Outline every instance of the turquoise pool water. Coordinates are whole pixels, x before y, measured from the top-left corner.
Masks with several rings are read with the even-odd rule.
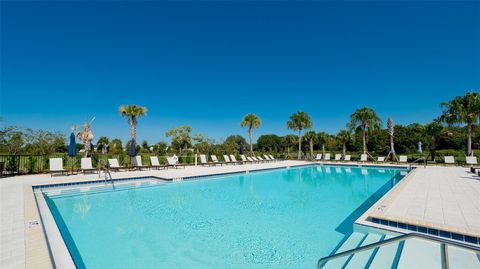
[[[404,176],[400,169],[386,169],[326,166],[311,166],[238,174],[198,180],[170,183],[147,187],[64,196],[45,197],[69,250],[78,268],[300,268],[315,268],[318,259],[331,253],[344,237],[351,234],[354,220]]]

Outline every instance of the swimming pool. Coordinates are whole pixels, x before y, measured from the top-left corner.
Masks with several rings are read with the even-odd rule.
[[[318,258],[331,254],[344,237],[351,234],[354,221],[406,174],[400,169],[347,167],[347,166],[312,165],[301,167],[229,175],[147,186],[68,194],[45,194],[45,198],[75,263],[78,268],[315,268]]]

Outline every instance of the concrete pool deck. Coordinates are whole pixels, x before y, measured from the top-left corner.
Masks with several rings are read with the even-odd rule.
[[[418,167],[364,213],[357,223],[369,225],[365,221],[368,217],[436,229],[480,238],[480,177],[470,173],[467,167],[451,167],[427,166],[426,168]],[[374,225],[378,227],[387,228],[381,225]]]
[[[18,176],[0,179],[0,268],[53,268],[34,196],[30,186],[61,183],[104,180],[102,172],[102,178],[97,174],[58,176],[52,177],[46,174]],[[399,216],[401,212],[410,212],[407,208],[416,208],[417,204],[413,203],[405,209],[400,205],[424,201],[425,207],[425,212],[431,212],[434,221],[443,222],[447,221],[453,227],[460,229],[468,228],[473,231],[477,231],[480,219],[480,182],[474,180],[472,175],[466,172],[467,168],[449,167],[429,167],[425,168],[419,168],[382,198],[379,202],[385,202],[389,210],[383,212]],[[153,170],[118,172],[112,173],[113,179],[147,176],[153,176],[166,179],[175,179],[187,177],[247,171],[303,165],[312,163],[301,161],[280,161],[274,163],[216,166],[188,166],[183,169]],[[458,206],[462,211],[462,218],[456,219],[458,215],[448,214],[446,219],[443,213],[454,209]],[[417,221],[425,221],[427,214],[416,214],[409,215]],[[421,188],[427,193],[426,200],[420,200],[422,192],[417,190]],[[366,211],[373,214],[373,209],[377,208],[378,203]],[[451,193],[455,193],[455,199],[449,199]],[[38,221],[39,225],[32,225],[31,221]],[[439,219],[440,214],[432,212],[441,212],[443,220]],[[371,164],[375,166],[391,166],[387,164],[383,165]],[[403,199],[410,199],[403,203],[399,203]],[[414,199],[418,193],[419,199]],[[347,163],[353,165],[358,163]]]

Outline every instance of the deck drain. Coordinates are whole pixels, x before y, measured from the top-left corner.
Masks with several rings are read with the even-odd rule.
[[[37,220],[32,220],[34,221],[29,221],[29,229],[31,229],[39,225],[39,221]]]

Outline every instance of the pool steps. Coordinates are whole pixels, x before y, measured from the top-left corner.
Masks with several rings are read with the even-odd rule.
[[[373,249],[369,249],[357,252],[349,256],[340,257],[329,260],[324,266],[319,268],[326,269],[352,269],[350,268],[379,269],[389,268],[396,269],[425,268],[452,268],[463,268],[467,269],[480,268],[480,250],[468,250],[452,245],[447,245],[448,267],[445,267],[442,262],[443,253],[440,242],[434,242],[418,238],[408,238],[408,239],[390,244],[382,245]],[[392,235],[385,235],[374,233],[365,233],[357,231],[351,234],[338,249],[335,254],[390,239],[396,237]]]

